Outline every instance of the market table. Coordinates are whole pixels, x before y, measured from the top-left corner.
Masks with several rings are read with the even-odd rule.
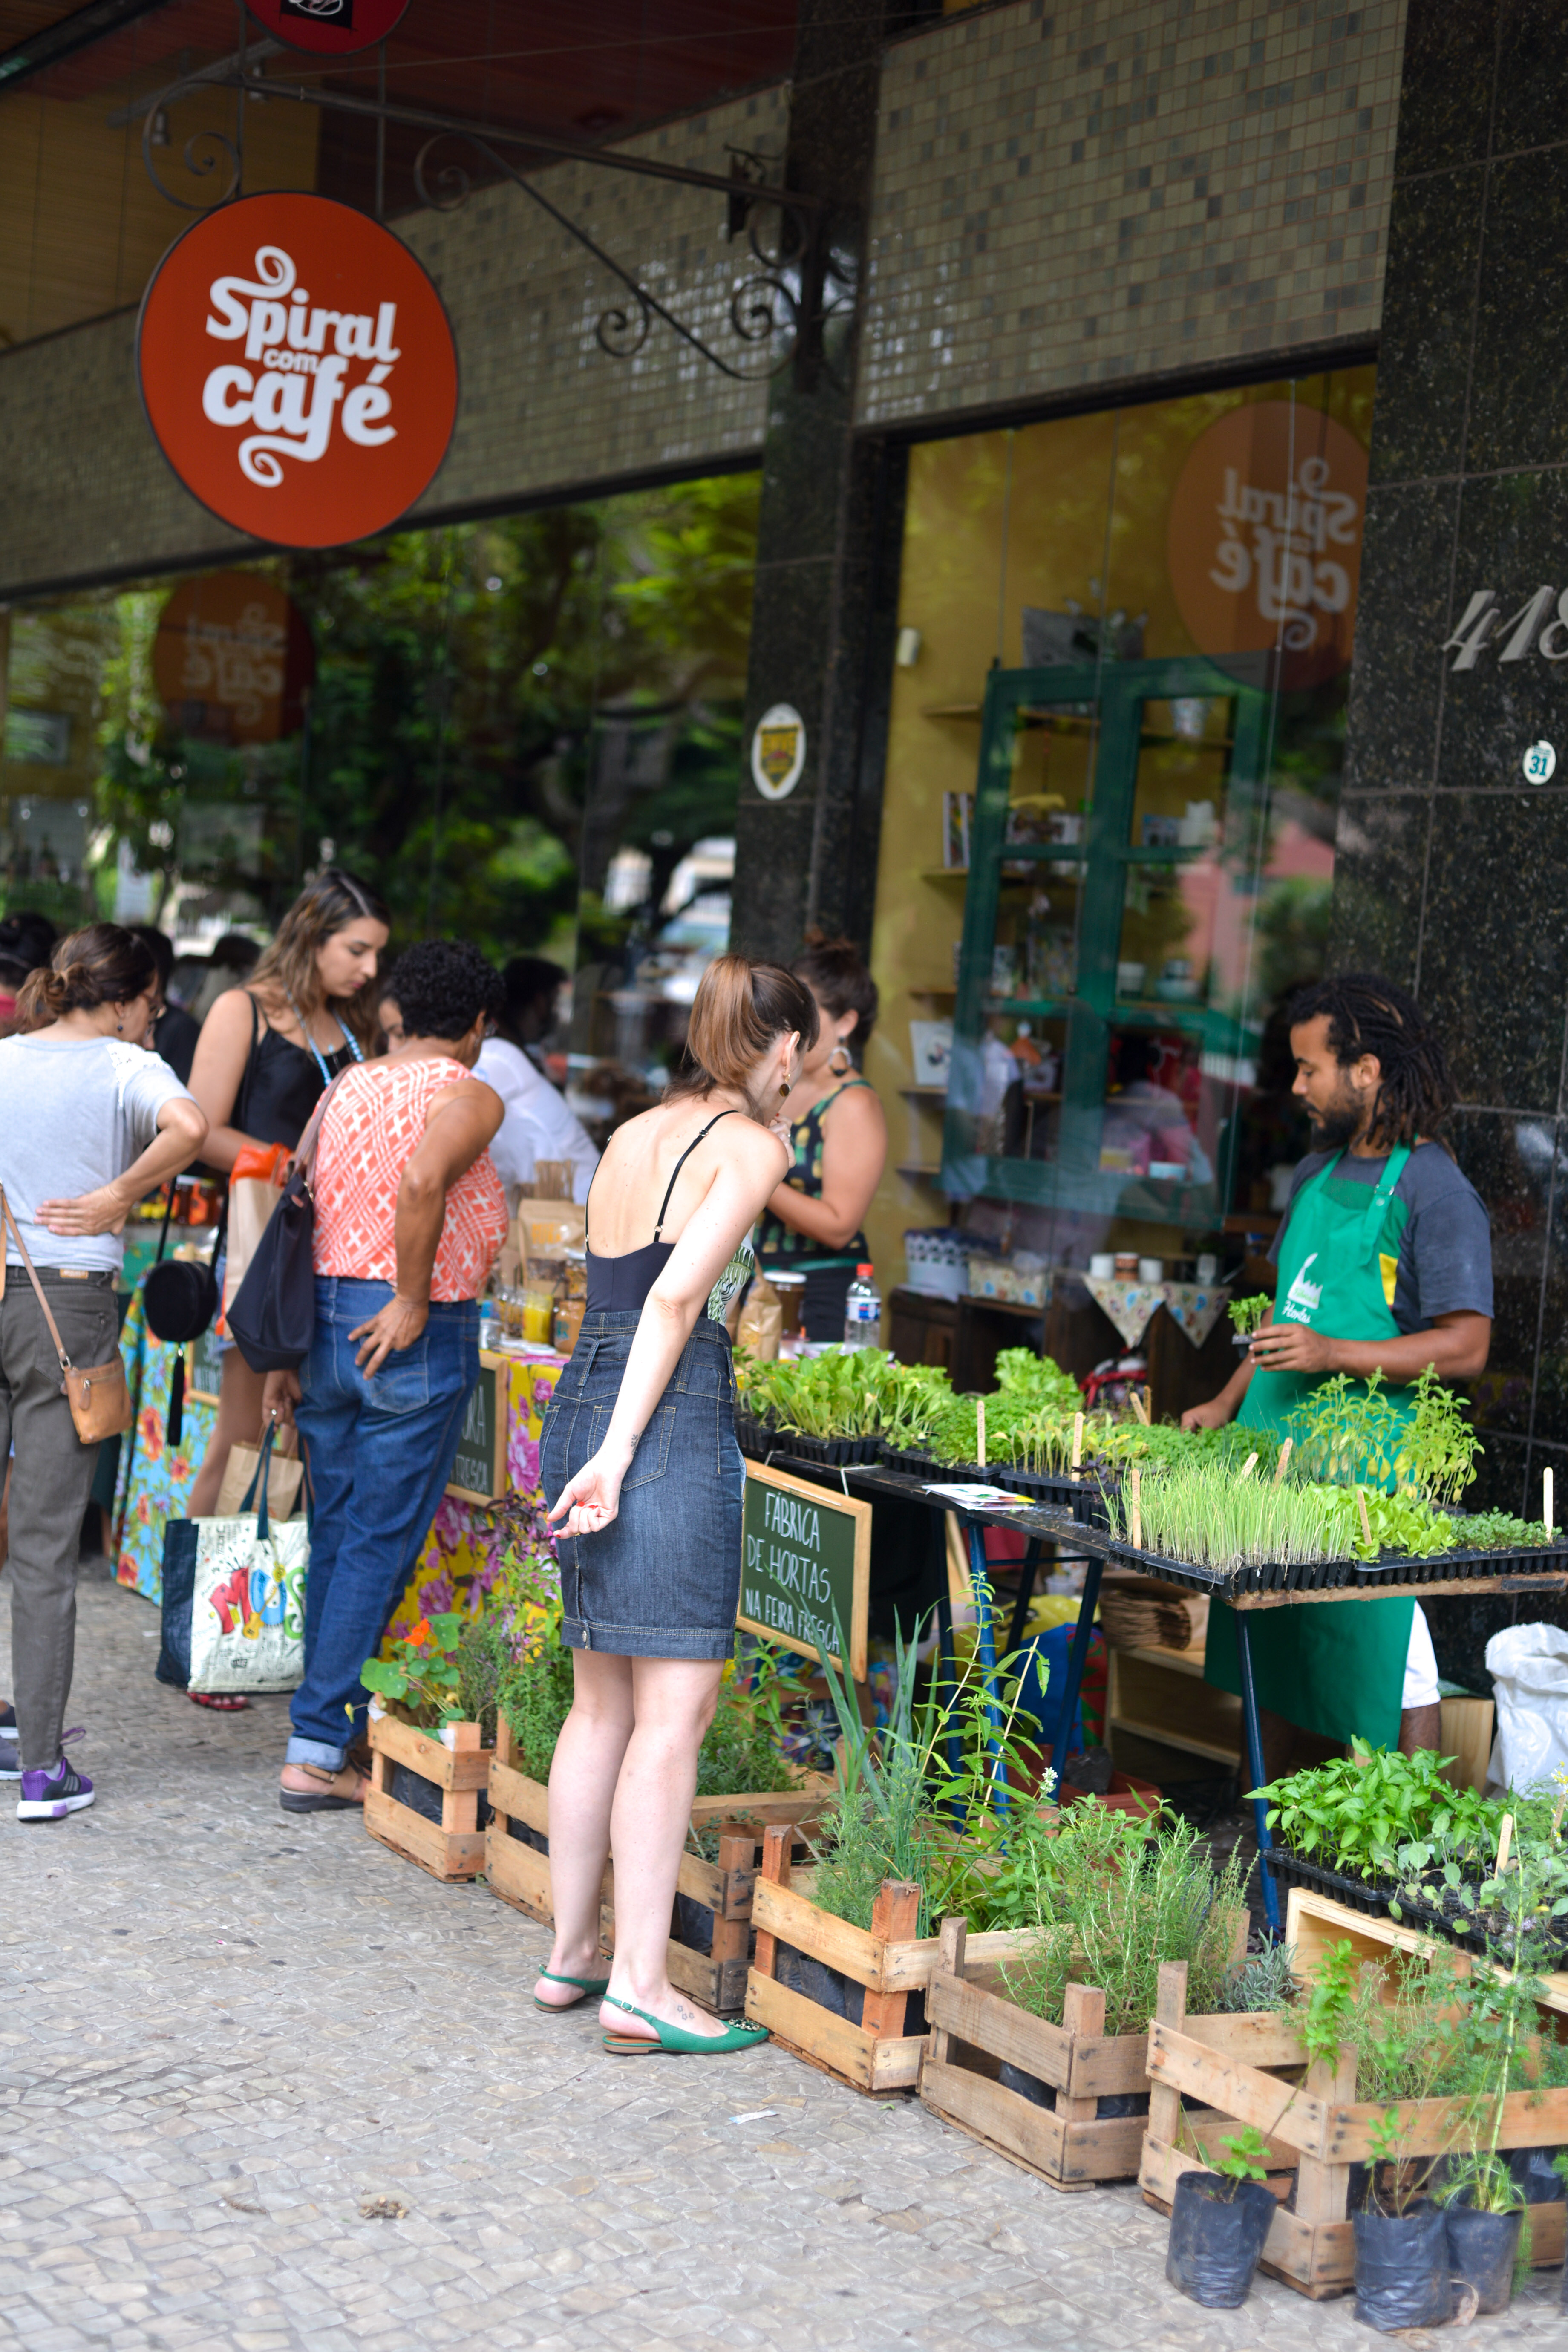
[[[1013,1528],[1029,1538],[1007,1645],[1014,1652],[1020,1643],[1041,1550],[1047,1541],[1069,1548],[1087,1559],[1085,1582],[1057,1722],[1052,1758],[1061,1759],[1077,1707],[1106,1559],[1115,1550],[1118,1567],[1161,1581],[1160,1570],[1131,1556],[1109,1529],[1083,1526],[1066,1509],[1032,1505],[1014,1508],[963,1504],[955,1488],[933,1493],[931,1484],[910,1474],[863,1464],[829,1467],[780,1452],[769,1457],[798,1475],[920,1502],[931,1509],[954,1512],[967,1529],[976,1613],[976,1637],[994,1729],[1000,1729],[1001,1711],[995,1690],[997,1658],[983,1533],[987,1525]],[[1371,1579],[1364,1584],[1226,1595],[1216,1577],[1214,1591],[1235,1611],[1247,1773],[1255,1789],[1264,1785],[1265,1771],[1247,1620],[1254,1612],[1336,1601],[1429,1599],[1442,1595],[1568,1593],[1568,1567],[1539,1570],[1503,1570],[1494,1576],[1458,1575],[1396,1582]],[[1267,1865],[1260,1871],[1264,1912],[1269,1933],[1277,1937],[1282,1927],[1278,1887]],[[1273,1846],[1264,1799],[1251,1799],[1260,1858]],[[944,1664],[952,1671],[951,1612],[945,1602],[938,1612]],[[1006,1465],[998,1465],[998,1484],[1005,1480]]]

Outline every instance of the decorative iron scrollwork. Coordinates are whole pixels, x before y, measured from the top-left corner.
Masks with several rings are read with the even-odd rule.
[[[153,103],[143,121],[142,141],[144,166],[153,184],[169,202],[194,214],[209,211],[238,193],[242,176],[242,161],[237,142],[226,133],[214,127],[196,131],[185,141],[183,151],[185,168],[199,180],[217,173],[221,158],[226,159],[230,173],[226,185],[205,201],[192,201],[174,193],[162,180],[153,159],[153,133],[160,110],[180,95],[182,85]]]

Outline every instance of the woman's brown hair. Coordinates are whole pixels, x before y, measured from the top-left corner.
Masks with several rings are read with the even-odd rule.
[[[318,949],[330,938],[356,921],[371,920],[390,928],[390,915],[383,901],[367,886],[342,869],[327,868],[300,893],[283,917],[274,939],[255,965],[244,984],[252,991],[269,988],[291,997],[306,1024],[324,1003],[316,961]],[[363,1047],[374,1039],[376,995],[373,985],[345,1000],[331,1000],[331,1009],[353,1032]]]
[[[793,961],[792,971],[807,984],[835,1020],[852,1010],[858,1014],[857,1024],[844,1043],[858,1066],[862,1058],[864,1045],[878,1016],[880,1000],[877,985],[853,941],[845,937],[829,938],[816,927],[806,932],[803,951]]]
[[[100,921],[67,936],[53,948],[49,963],[30,971],[17,997],[18,1026],[26,1032],[42,1028],[70,1012],[132,1001],[158,984],[156,961],[147,945],[122,926]]]
[[[736,1089],[751,1104],[750,1089],[756,1066],[783,1034],[798,1031],[804,1048],[815,1043],[820,1024],[816,1003],[809,989],[782,966],[728,954],[714,960],[704,974],[694,997],[688,1033],[685,1065],[670,1079],[665,1099],[706,1096],[720,1087]],[[752,1106],[754,1115],[772,1117],[776,1105]]]

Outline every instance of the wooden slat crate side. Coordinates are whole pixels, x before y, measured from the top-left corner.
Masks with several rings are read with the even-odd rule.
[[[499,1748],[489,1768],[489,1794],[492,1809],[499,1814],[519,1822],[540,1835],[548,1834],[548,1791],[545,1785],[531,1779],[502,1759]]]
[[[791,1886],[780,1885],[763,1875],[757,1881],[752,1907],[752,1927],[811,1955],[868,1990],[884,1990],[885,1955],[872,1936],[826,1912]]]
[[[1304,2064],[1308,2057],[1297,2027],[1283,2014],[1258,2012],[1228,2014],[1214,2013],[1188,2017],[1180,2029],[1186,2036],[1223,2057],[1262,2069]]]
[[[722,1820],[743,1818],[763,1825],[787,1822],[802,1826],[814,1826],[837,1791],[834,1776],[812,1773],[803,1776],[803,1786],[795,1790],[759,1794],[700,1797],[693,1801],[692,1821],[698,1827],[706,1827]]]
[[[962,2040],[1018,2067],[1076,2098],[1142,2093],[1146,2086],[1147,2035],[1075,2036],[978,1985],[939,1969],[933,1973],[926,1997],[929,2023],[944,2027]],[[964,1947],[965,1969],[980,1938],[969,1938]]]
[[[450,1727],[460,1736],[457,1747],[448,1747],[435,1734],[418,1729],[390,1717],[372,1718],[367,1728],[372,1752],[384,1754],[446,1790],[483,1791],[488,1786],[492,1751],[479,1747],[480,1727],[477,1724],[459,1724]]]
[[[1321,2098],[1241,2062],[1227,2059],[1157,2020],[1150,2029],[1147,2071],[1152,2083],[1162,2083],[1241,2123],[1253,2125],[1266,2135],[1307,2154],[1327,2160],[1327,2107]]]
[[[552,1891],[548,1856],[509,1835],[504,1821],[493,1821],[485,1834],[484,1866],[488,1885],[500,1897],[545,1926],[553,1926]]]
[[[955,2122],[1012,2160],[1021,2163],[1054,2187],[1071,2189],[1136,2174],[1144,2131],[1142,2116],[1065,2120],[1060,2115],[1037,2107],[1021,2095],[965,2068],[932,2060],[928,2053],[920,2084],[921,2101],[944,2121]]]
[[[877,2037],[752,1969],[748,1976],[745,2002],[746,2017],[767,2026],[770,2032],[795,2053],[865,2092],[913,2090],[918,2078],[924,2037]]]
[[[384,1844],[416,1862],[439,1878],[447,1879],[475,1875],[485,1866],[485,1841],[481,1833],[448,1832],[374,1787],[366,1791],[363,1823],[368,1833]]]
[[[1537,2094],[1525,2090],[1510,2093],[1503,2099],[1500,2125],[1496,2126],[1496,2145],[1504,2149],[1540,2146],[1559,2147],[1568,2142],[1568,2088]],[[1466,2141],[1476,2116],[1476,2103],[1462,2098],[1399,2101],[1400,2120],[1405,2128],[1400,2145],[1402,2153],[1413,2157],[1439,2155]],[[1368,2160],[1374,2152],[1373,2130],[1387,2113],[1384,2103],[1359,2102],[1330,2107],[1327,2114],[1328,2158],[1339,2165]],[[1486,2102],[1489,2139],[1494,2131],[1495,2102]]]

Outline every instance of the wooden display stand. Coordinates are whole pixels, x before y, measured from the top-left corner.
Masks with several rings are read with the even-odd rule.
[[[1162,1967],[1156,2016],[1149,2035],[1150,2113],[1138,2179],[1146,2201],[1168,2212],[1182,2172],[1211,2168],[1184,2149],[1184,2101],[1194,2101],[1208,2113],[1202,2119],[1217,2142],[1226,2121],[1256,2126],[1266,2137],[1269,2172],[1281,2165],[1294,2174],[1295,2210],[1276,2212],[1265,2243],[1261,2267],[1313,2300],[1346,2293],[1353,2284],[1354,2231],[1348,2210],[1351,2163],[1374,2160],[1373,2132],[1387,2114],[1384,2104],[1355,2101],[1356,2053],[1342,2047],[1337,2061],[1312,2061],[1289,2016],[1186,2020],[1184,1965]],[[1568,2141],[1568,2090],[1508,2095],[1498,2144],[1505,2150]],[[1415,2158],[1445,2153],[1468,2108],[1464,2099],[1402,2100],[1402,2155]],[[1529,2207],[1533,2263],[1553,2266],[1563,2260],[1565,2207],[1559,2202]],[[1270,2179],[1277,2197],[1288,2193],[1289,2179]]]
[[[909,1882],[885,1881],[877,1897],[869,1933],[825,1911],[791,1885],[790,1844],[784,1829],[774,1826],[766,1832],[752,1911],[758,1938],[745,2000],[746,2017],[767,2026],[773,2039],[794,2054],[852,2087],[872,2095],[915,2090],[927,2036],[905,2032],[909,1997],[928,1988],[939,1958],[939,1939],[915,1936],[921,1890]],[[777,1948],[782,1942],[862,1988],[862,2016],[857,2024],[776,1980]],[[969,1937],[967,1963],[973,1969],[992,1971],[1023,1949],[1026,1937],[1001,1931]]]
[[[694,1829],[719,1828],[718,1863],[687,1852],[681,1858],[676,1891],[712,1913],[711,1946],[706,1953],[671,1935],[666,1961],[671,1985],[715,2014],[738,2013],[745,2000],[758,1844],[768,1822],[783,1822],[794,1840],[816,1822],[834,1792],[834,1782],[824,1775],[810,1775],[800,1790],[698,1799],[691,1811]],[[542,1838],[548,1835],[548,1789],[513,1766],[510,1727],[502,1717],[489,1778],[492,1819],[486,1835],[484,1864],[488,1883],[500,1898],[547,1927],[554,1924],[549,1854],[510,1833],[514,1818]],[[600,1944],[606,1954],[614,1951],[614,1867],[605,1870],[601,1890]]]
[[[373,1838],[444,1881],[472,1878],[486,1867],[486,1837],[478,1831],[478,1794],[488,1787],[492,1752],[480,1747],[481,1727],[475,1722],[448,1724],[444,1736],[415,1728],[385,1715],[370,1718],[368,1731],[373,1758],[370,1784],[364,1801],[364,1826]],[[438,1825],[391,1795],[393,1765],[401,1764],[442,1790],[442,1816]]]
[[[920,2098],[932,2112],[1061,2190],[1083,2189],[1099,2181],[1133,2178],[1139,2170],[1146,2130],[1144,2116],[1099,2117],[1100,2098],[1146,2091],[1147,2032],[1108,2036],[1104,2032],[1105,1993],[1084,1983],[1067,1987],[1060,2026],[1032,2014],[1005,1997],[965,1980],[966,1931],[963,1920],[949,1919],[941,1930],[939,1960],[926,1997],[930,2040],[920,2079]],[[1055,2108],[1045,2109],[996,2079],[996,2066],[1004,2061],[1049,2084],[1057,2094]],[[1207,2030],[1254,2027],[1254,2019],[1207,2018],[1193,2022]],[[1246,1952],[1247,1913],[1237,1913],[1238,1958]]]
[[[1383,1961],[1394,1951],[1426,1957],[1460,1949],[1447,1940],[1397,1923],[1389,1917],[1363,1913],[1314,1890],[1294,1885],[1289,1892],[1284,1940],[1294,1948],[1296,1974],[1310,1979],[1330,1950],[1343,1940],[1352,1944],[1358,1961]],[[1568,1970],[1543,1976],[1540,2009],[1568,2018]],[[1506,1977],[1507,1971],[1498,1966],[1495,1973]]]

